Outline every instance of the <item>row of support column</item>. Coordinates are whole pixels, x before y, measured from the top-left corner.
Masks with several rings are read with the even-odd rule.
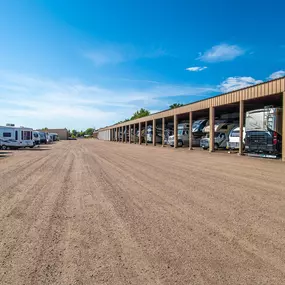
[[[215,150],[215,143],[214,139],[215,131],[215,107],[211,106],[209,109],[209,116],[210,134],[209,151],[212,152]],[[243,153],[243,139],[244,117],[244,102],[242,99],[239,103],[239,135],[239,154],[242,155]],[[127,142],[127,126],[122,127],[118,127],[112,130],[111,131],[110,139],[114,141],[118,141]],[[193,115],[193,111],[189,111],[189,124],[190,128],[189,133],[189,150],[192,150],[193,138],[192,133]],[[178,140],[178,120],[177,115],[174,115],[174,147],[177,148]],[[156,121],[154,118],[153,123],[153,137],[152,139],[154,147],[156,144]],[[165,134],[165,118],[162,118],[162,148],[165,144],[164,140]],[[142,122],[138,123],[139,127],[139,133],[138,144],[141,145],[142,143]],[[285,115],[283,115],[283,120],[282,129],[283,139],[285,136]],[[144,134],[145,138],[145,145],[147,145],[147,122],[145,122]],[[282,160],[285,161],[285,142],[282,145]],[[134,135],[134,143],[136,143],[136,127],[137,126],[133,125]],[[132,139],[131,130],[131,125],[129,125],[129,143],[131,143],[131,137]],[[285,109],[285,92],[283,92],[283,113]]]
[[[127,126],[111,129],[111,140],[116,141],[129,142],[130,143],[132,142],[131,125]],[[215,132],[215,107],[211,106],[209,109],[209,114],[210,136],[209,151],[212,152],[215,150],[214,136]],[[240,133],[239,155],[243,153],[243,137],[244,115],[244,101],[240,101],[239,107],[240,119],[239,121]],[[192,134],[191,127],[193,123],[193,113],[191,110],[189,113],[189,124],[190,128],[189,135],[189,150],[192,150],[193,138]],[[178,120],[177,115],[174,115],[174,147],[177,148],[178,140]],[[162,118],[162,147],[164,147],[165,143],[164,139],[165,135],[165,118]],[[154,118],[153,123],[153,135],[152,140],[154,147],[156,144],[156,121]],[[139,126],[139,131],[138,144],[141,145],[142,143],[142,124],[140,121]],[[145,143],[147,146],[147,132],[146,134],[147,126],[147,122],[145,122],[144,135],[145,139]],[[134,123],[133,128],[134,134],[133,132],[134,143],[136,143],[136,126]],[[129,135],[129,140],[127,141],[127,128]],[[282,127],[284,128],[285,123]]]

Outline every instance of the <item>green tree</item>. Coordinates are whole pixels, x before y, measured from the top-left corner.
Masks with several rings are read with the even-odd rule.
[[[151,115],[150,114],[150,111],[147,110],[143,108],[141,108],[141,109],[137,111],[133,114],[131,118],[127,119],[126,119],[122,121],[117,122],[117,124],[123,123],[128,121],[140,118],[147,116]]]
[[[143,108],[139,109],[141,110],[136,111],[130,119],[131,120],[137,119],[140,118],[147,116],[151,115],[150,114],[150,111],[147,110]]]
[[[85,134],[91,136],[93,135],[94,129],[93,128],[89,128],[85,130]]]
[[[85,135],[85,131],[82,131],[81,129],[81,131],[77,133],[77,137],[83,137]]]
[[[74,137],[76,137],[78,133],[74,128],[71,132],[71,135]]]
[[[174,103],[168,107],[171,109],[174,109],[182,106],[185,104],[178,103]]]

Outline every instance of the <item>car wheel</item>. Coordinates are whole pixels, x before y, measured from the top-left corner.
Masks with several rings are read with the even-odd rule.
[[[7,150],[7,146],[6,145],[2,145],[2,150]]]
[[[219,147],[217,143],[214,144],[214,149],[217,150],[218,150]]]

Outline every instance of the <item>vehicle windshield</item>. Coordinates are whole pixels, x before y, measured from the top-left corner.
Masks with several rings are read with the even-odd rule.
[[[39,134],[35,133],[32,135],[36,138],[38,138],[38,135]]]
[[[215,132],[215,137],[219,137],[221,133],[219,132]]]
[[[178,135],[183,135],[183,130],[178,130]]]
[[[240,133],[239,131],[232,131],[231,133],[231,137],[239,137]]]
[[[192,128],[196,128],[201,124],[202,120],[198,120],[200,121],[195,121],[192,126]]]

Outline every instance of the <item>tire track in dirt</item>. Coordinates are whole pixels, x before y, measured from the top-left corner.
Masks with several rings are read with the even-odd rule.
[[[54,168],[50,167],[45,176],[40,179],[40,184],[36,184],[36,186],[29,190],[31,191],[30,195],[26,197],[26,201],[24,204],[28,207],[24,209],[21,204],[19,209],[13,211],[13,215],[9,215],[5,220],[1,222],[1,231],[3,243],[0,254],[2,267],[1,266],[2,278],[5,278],[8,268],[12,266],[21,267],[14,263],[15,258],[20,263],[24,263],[23,266],[29,266],[25,263],[25,259],[19,258],[19,252],[27,254],[26,250],[29,249],[29,244],[25,247],[27,243],[27,237],[34,234],[37,235],[36,232],[41,229],[43,222],[37,225],[40,215],[46,214],[50,213],[44,211],[46,203],[50,204],[49,200],[53,193],[50,187],[57,183],[56,178],[61,172],[62,167],[67,159],[60,160],[60,157]],[[22,277],[26,275],[25,270],[21,270]],[[31,245],[36,241],[32,238]],[[12,282],[6,284],[16,284]],[[29,258],[29,256],[25,256]]]
[[[7,180],[1,190],[5,194],[4,204],[0,205],[0,280],[0,285],[56,285],[89,285],[162,284],[201,285],[224,284],[235,285],[260,284],[281,285],[285,279],[284,222],[284,201],[285,166],[279,163],[222,155],[193,152],[178,150],[118,144],[92,140],[80,140],[71,142],[61,142],[52,146],[49,152],[22,152],[0,161],[0,178]],[[23,164],[35,161],[34,166],[22,171],[17,163]],[[20,183],[14,186],[13,196],[6,195],[13,184]],[[228,172],[222,173],[222,168],[231,168]],[[18,169],[13,177],[13,169]],[[262,176],[267,181],[261,182]]]
[[[247,246],[249,254],[257,254],[256,249],[255,249],[247,244],[243,241],[241,241],[241,244],[237,239],[236,241],[243,250],[246,250],[246,246]],[[124,161],[122,161],[117,172],[128,173],[128,179],[131,175],[133,170],[135,173],[135,169],[130,167],[129,169],[123,167],[125,162]],[[147,180],[148,176],[145,172],[141,173],[137,172],[137,176],[136,178],[143,176],[142,179],[144,178],[144,183],[148,181],[152,181],[153,185],[149,185],[150,188],[152,186],[155,187],[155,181],[154,177],[150,177]],[[283,273],[284,275],[284,270],[282,270],[282,265],[279,266],[280,263],[281,265],[284,261],[279,260],[275,257],[271,256],[271,260],[275,267],[277,266]],[[233,238],[232,234],[228,231],[223,231],[219,234],[222,234],[223,240],[225,237],[229,240],[233,240]],[[214,223],[211,227],[211,223],[206,223],[208,222],[204,221],[204,225],[208,227],[206,228],[212,229],[210,228],[215,229],[215,225]],[[266,254],[259,251],[259,256],[269,260],[269,254]],[[165,202],[162,196],[160,196],[160,201],[164,201],[162,203],[167,203],[167,199]],[[180,211],[177,216],[183,216],[181,209],[177,209]],[[151,196],[152,197],[153,197],[157,194],[152,191]],[[200,218],[200,223],[204,218],[202,215]],[[220,233],[214,232],[216,236]],[[154,171],[150,171],[150,173],[154,173]],[[107,166],[111,167],[111,164]],[[172,207],[176,207],[173,204]],[[186,210],[184,214],[186,213],[187,209],[184,210]],[[100,153],[100,158],[102,157]],[[103,165],[100,166],[103,168]],[[134,182],[136,181],[132,181],[132,183]],[[126,199],[125,196],[124,199]],[[105,153],[104,156],[105,158]]]

